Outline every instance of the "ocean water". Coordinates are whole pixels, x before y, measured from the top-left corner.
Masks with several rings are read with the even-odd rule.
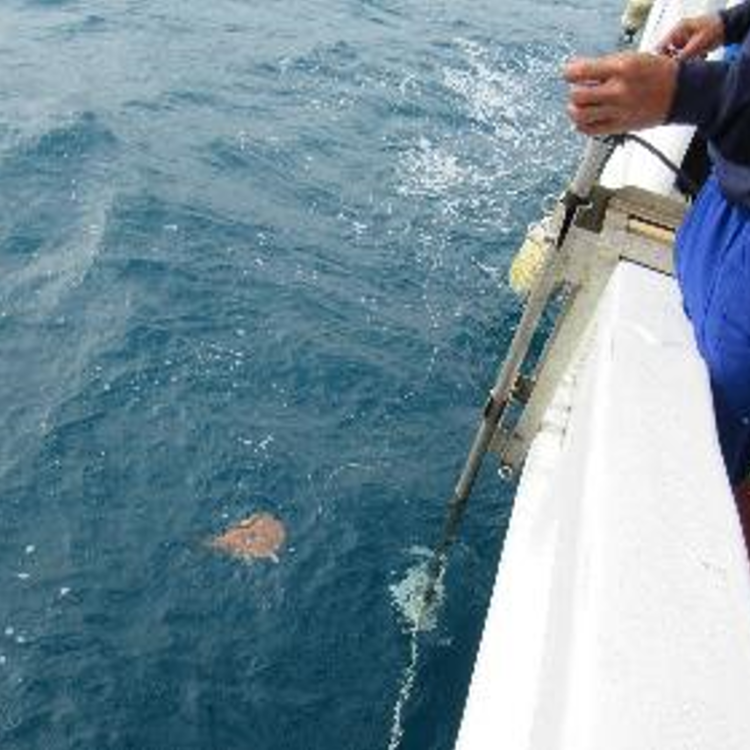
[[[4,0],[0,9],[0,545],[0,747],[10,750],[377,750],[448,750],[454,743],[513,494],[488,460],[454,547],[436,611],[419,634],[418,668],[409,675],[414,598],[483,401],[520,310],[504,279],[514,251],[545,199],[562,188],[581,145],[565,121],[558,67],[571,53],[605,51],[615,42],[620,6],[613,1],[286,0]],[[258,510],[282,519],[289,537],[278,562],[243,563],[210,549],[205,541]]]

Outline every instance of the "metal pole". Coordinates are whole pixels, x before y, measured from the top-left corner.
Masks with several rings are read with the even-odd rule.
[[[615,148],[622,141],[621,137],[589,138],[580,166],[560,204],[562,213],[553,248],[540,277],[532,288],[506,357],[492,387],[465,463],[448,504],[448,512],[440,539],[434,551],[425,597],[425,604],[431,603],[438,583],[443,574],[447,552],[459,527],[465,507],[489,446],[508,405],[513,389],[548,300],[560,276],[560,265],[563,260],[562,248],[579,208],[588,202],[592,191]]]

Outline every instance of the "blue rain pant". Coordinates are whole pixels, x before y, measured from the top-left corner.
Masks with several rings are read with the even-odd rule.
[[[731,483],[734,487],[748,475],[750,467],[750,210],[725,199],[714,177],[710,177],[678,233],[676,247],[677,272],[686,312],[692,323],[699,350],[707,365],[711,383],[719,440]]]

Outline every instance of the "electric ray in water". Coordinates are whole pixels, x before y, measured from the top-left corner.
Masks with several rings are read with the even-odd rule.
[[[252,514],[230,528],[222,534],[215,537],[208,542],[211,547],[246,561],[257,559],[268,559],[278,563],[277,553],[285,541],[286,533],[284,525],[271,514],[264,512],[258,512]]]

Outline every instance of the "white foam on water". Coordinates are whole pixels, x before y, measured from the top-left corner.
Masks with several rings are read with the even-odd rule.
[[[491,226],[501,226],[513,216],[512,209],[517,193],[536,189],[539,180],[550,171],[557,171],[561,162],[579,148],[556,97],[542,94],[560,75],[559,70],[568,50],[562,39],[555,40],[560,55],[550,54],[539,57],[537,49],[520,47],[509,57],[498,58],[496,50],[471,40],[455,39],[456,57],[443,70],[442,83],[461,111],[471,119],[470,131],[475,140],[467,140],[467,133],[432,132],[429,138],[422,134],[412,148],[407,151],[400,164],[400,184],[397,189],[401,195],[440,198],[447,214],[460,217],[464,210],[480,211]],[[482,158],[477,160],[477,143],[481,144]]]
[[[390,587],[392,604],[403,621],[407,626],[406,631],[409,637],[409,660],[402,673],[397,697],[394,706],[388,746],[388,750],[398,750],[404,735],[404,713],[412,694],[416,680],[420,655],[419,634],[435,630],[438,623],[438,615],[445,596],[444,584],[442,574],[435,580],[433,567],[434,551],[423,547],[414,547],[409,550],[410,554],[419,558],[406,572],[405,576],[397,583]]]
[[[418,630],[414,629],[410,635],[410,655],[409,662],[403,673],[396,702],[394,706],[391,728],[389,737],[388,750],[398,750],[404,734],[404,710],[410,699],[416,678],[419,658]]]
[[[402,184],[398,189],[401,194],[407,196],[439,196],[468,181],[471,176],[471,170],[459,162],[459,157],[443,146],[436,145],[426,138],[421,137],[416,147],[407,153],[401,166],[402,172]]]
[[[444,598],[444,585],[442,577],[435,581],[431,569],[433,558],[433,552],[427,548],[415,547],[410,550],[411,555],[421,558],[407,570],[405,576],[398,582],[390,586],[392,604],[406,626],[406,631],[428,632],[434,630],[437,625],[437,616]]]

